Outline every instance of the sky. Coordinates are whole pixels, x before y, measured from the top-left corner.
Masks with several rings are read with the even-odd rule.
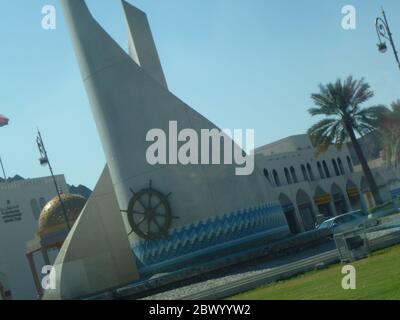
[[[385,8],[394,37],[400,50],[400,0],[327,0],[128,0],[147,13],[170,90],[221,128],[238,129],[254,129],[256,147],[293,135],[304,133],[317,119],[310,116],[306,110],[312,106],[310,95],[317,92],[319,83],[325,84],[352,75],[357,78],[364,77],[375,92],[375,96],[366,106],[377,104],[388,104],[400,98],[399,86],[400,72],[396,67],[391,51],[382,56],[377,50],[377,37],[373,20],[380,14],[381,4]],[[93,189],[105,164],[105,159],[64,20],[60,0],[14,0],[1,2],[0,7],[3,14],[0,23],[2,46],[0,53],[0,113],[10,118],[10,126],[0,129],[1,156],[8,176],[21,175],[27,179],[48,175],[48,169],[40,166],[38,160],[39,156],[35,142],[36,131],[39,127],[56,174],[64,173],[69,184],[83,184]],[[86,0],[95,17],[123,48],[127,48],[127,35],[121,2],[117,0]],[[57,15],[56,30],[44,30],[41,25],[44,5],[55,5]],[[342,29],[342,8],[345,4],[356,7],[356,30]]]

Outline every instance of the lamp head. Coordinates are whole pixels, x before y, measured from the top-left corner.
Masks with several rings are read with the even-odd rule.
[[[384,53],[383,54],[387,52],[387,46],[385,42],[380,43],[378,45],[378,49],[380,53]]]
[[[47,158],[45,157],[43,157],[39,159],[40,164],[41,166],[45,166],[48,165],[49,162]]]

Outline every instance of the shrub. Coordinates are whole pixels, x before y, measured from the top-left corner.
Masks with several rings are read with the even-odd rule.
[[[391,201],[384,203],[373,208],[368,211],[372,214],[381,211],[387,210],[393,208],[394,203]]]

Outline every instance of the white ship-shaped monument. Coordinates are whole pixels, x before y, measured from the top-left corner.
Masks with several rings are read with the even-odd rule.
[[[210,165],[150,165],[146,158],[146,151],[149,145],[145,138],[150,129],[159,128],[167,132],[171,121],[177,122],[179,130],[190,128],[201,134],[202,129],[220,129],[169,91],[147,18],[144,13],[123,0],[129,39],[129,53],[125,52],[107,33],[92,16],[84,0],[61,0],[84,83],[107,161],[106,166],[91,196],[60,251],[53,272],[56,282],[55,289],[47,290],[45,298],[70,299],[89,295],[133,283],[159,273],[167,273],[237,252],[251,246],[254,241],[272,241],[289,235],[288,225],[275,193],[256,164],[252,175],[236,175],[236,166],[232,164]]]

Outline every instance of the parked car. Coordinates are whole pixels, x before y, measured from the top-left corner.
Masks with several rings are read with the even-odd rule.
[[[340,233],[353,230],[353,229],[357,229],[365,227],[368,219],[369,218],[365,216],[357,213],[348,213],[343,215],[332,218],[325,221],[316,228],[320,230],[325,229],[330,229],[333,234]]]

